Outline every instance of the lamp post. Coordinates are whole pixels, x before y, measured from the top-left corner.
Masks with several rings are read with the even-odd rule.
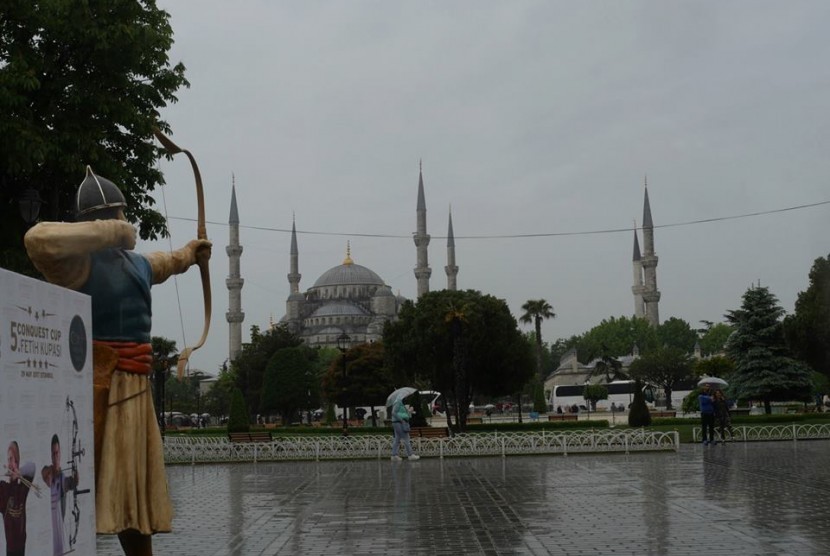
[[[346,352],[351,339],[349,335],[344,332],[337,337],[337,348],[341,351],[342,357],[342,377],[343,393],[341,401],[343,414],[342,415],[343,436],[348,436],[347,405],[347,391],[346,382],[347,378],[346,371]]]
[[[43,202],[39,195],[38,191],[32,188],[28,188],[20,194],[18,202],[20,214],[22,218],[26,223],[29,226],[33,225],[37,220],[41,206]]]

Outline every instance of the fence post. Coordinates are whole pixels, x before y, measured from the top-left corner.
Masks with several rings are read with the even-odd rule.
[[[192,441],[195,440],[191,438],[187,439],[190,441],[191,447],[191,457],[192,455],[191,465],[195,465],[196,452],[195,447],[195,442]]]
[[[502,454],[501,454],[503,458],[506,457],[505,446],[505,440],[503,436],[501,439],[501,450]]]
[[[679,430],[678,432],[675,428],[674,435],[675,451],[678,452],[679,450]]]
[[[796,442],[797,440],[797,432],[796,425],[794,422],[792,425],[793,441]]]
[[[624,439],[625,453],[628,454],[629,454],[629,442],[628,444],[629,435],[627,434],[624,435]]]
[[[444,459],[444,439],[439,439],[439,455],[440,459]]]

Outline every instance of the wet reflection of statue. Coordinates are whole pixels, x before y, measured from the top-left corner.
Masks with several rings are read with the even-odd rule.
[[[125,199],[114,183],[97,175],[88,166],[86,177],[77,192],[77,223],[44,222],[33,227],[25,236],[26,248],[34,264],[49,282],[91,295],[92,300],[94,381],[96,505],[98,533],[118,534],[126,554],[152,554],[150,534],[170,531],[172,514],[164,468],[162,445],[149,385],[149,373],[152,361],[151,338],[151,285],[161,283],[172,275],[184,272],[200,258],[210,257],[210,241],[195,239],[179,250],[142,255],[134,252],[137,231],[124,217]]]

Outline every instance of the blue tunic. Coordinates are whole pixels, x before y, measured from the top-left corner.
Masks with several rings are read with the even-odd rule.
[[[92,316],[93,328],[92,335],[95,340],[146,343],[151,342],[151,325],[152,309],[150,289],[152,282],[152,269],[150,263],[144,256],[122,249],[104,249],[91,254],[91,270],[89,278],[80,291],[92,296]]]

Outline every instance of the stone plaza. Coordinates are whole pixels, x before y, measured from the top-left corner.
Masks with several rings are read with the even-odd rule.
[[[168,466],[168,477],[175,510],[174,533],[155,536],[155,553],[169,556],[340,555],[547,555],[627,554],[632,555],[830,555],[830,440],[738,443],[712,446],[683,444],[677,452],[551,456],[470,457],[393,462],[388,459]],[[116,537],[98,536],[98,556],[121,555]]]

